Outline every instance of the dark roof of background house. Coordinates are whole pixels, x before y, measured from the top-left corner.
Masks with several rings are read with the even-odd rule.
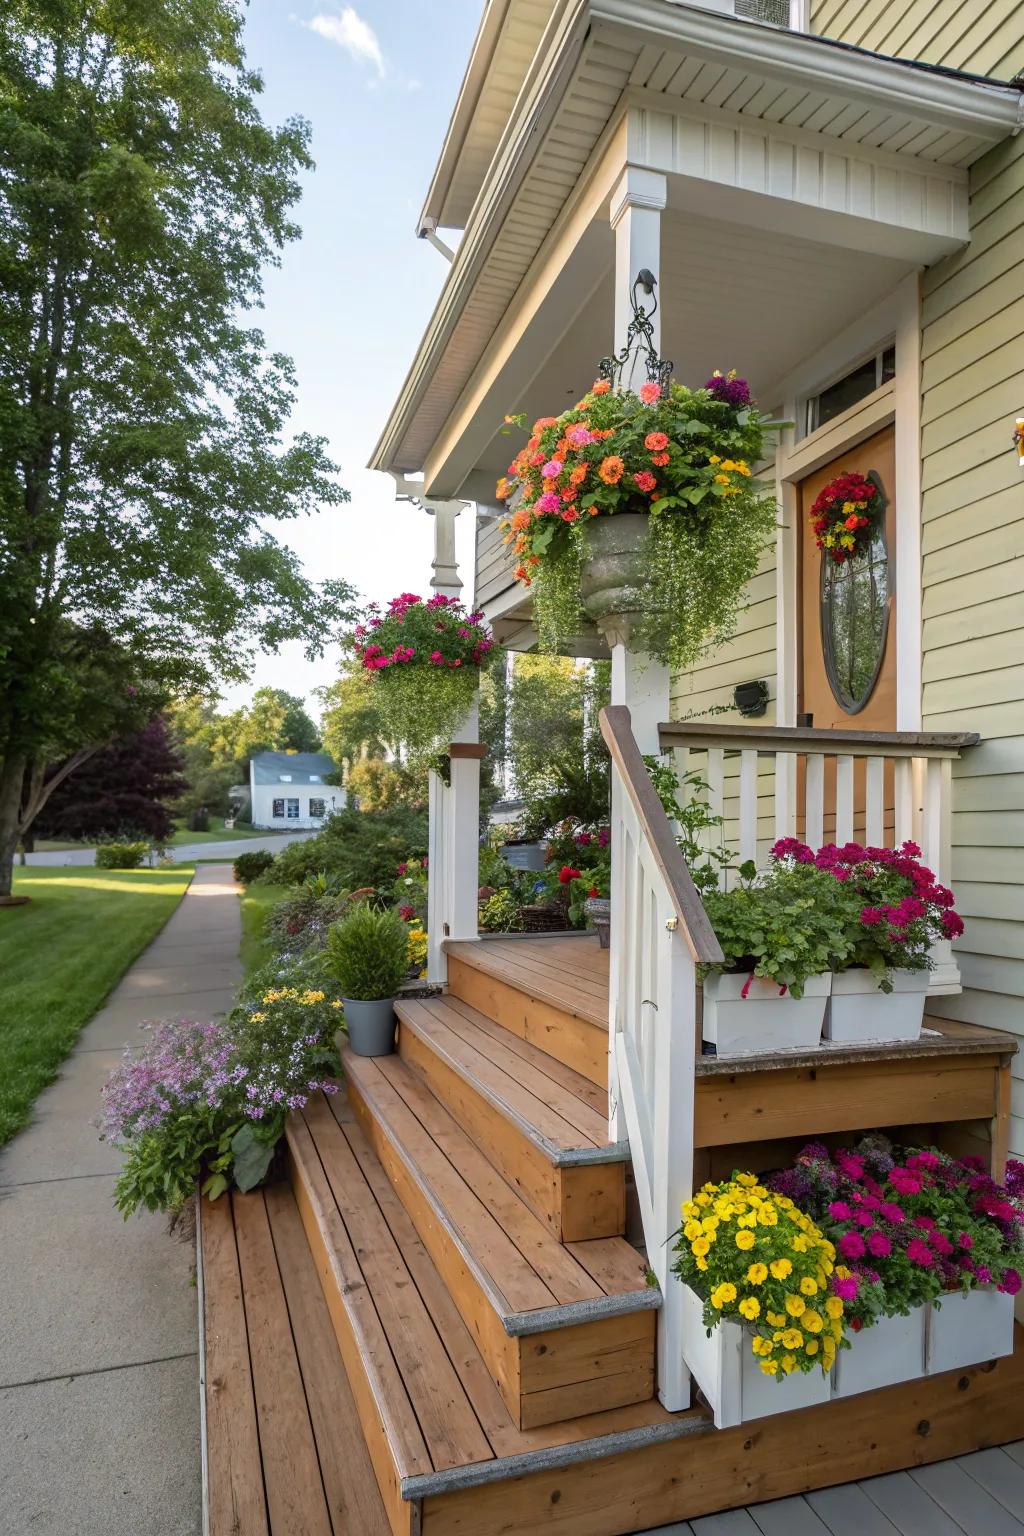
[[[290,775],[292,784],[310,784],[314,775],[322,782],[326,775],[336,772],[336,765],[328,754],[307,752],[292,753],[267,751],[257,754],[251,759],[252,781],[256,784],[280,784],[282,775]]]

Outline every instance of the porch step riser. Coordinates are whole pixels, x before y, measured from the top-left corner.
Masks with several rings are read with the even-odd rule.
[[[529,1042],[602,1088],[607,1088],[607,1066],[608,1037],[607,1030],[566,1012],[466,963],[454,955],[448,954],[448,991],[497,1022],[511,1033]]]
[[[551,1156],[438,1055],[430,1041],[403,1020],[398,1034],[401,1058],[418,1072],[503,1176],[518,1190],[525,1201],[563,1243],[619,1235],[625,1231],[625,1166],[624,1162],[555,1164]]]
[[[350,1076],[349,1098],[361,1127],[393,1185],[474,1340],[515,1424],[521,1429],[534,1428],[610,1408],[645,1402],[653,1395],[656,1312],[650,1310],[629,1312],[522,1336],[510,1336],[484,1284],[465,1259],[458,1242],[371,1105]]]

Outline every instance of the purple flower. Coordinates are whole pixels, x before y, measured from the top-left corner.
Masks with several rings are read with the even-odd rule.
[[[717,372],[706,383],[705,387],[715,400],[729,405],[737,409],[748,406],[752,403],[752,395],[748,382],[740,378],[727,376]]]

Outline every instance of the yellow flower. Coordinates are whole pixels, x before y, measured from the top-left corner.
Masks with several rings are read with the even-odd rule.
[[[782,1340],[782,1344],[786,1349],[791,1350],[801,1348],[804,1342],[803,1334],[799,1329],[793,1328],[789,1328],[783,1333]]]
[[[785,1303],[787,1313],[794,1318],[802,1316],[806,1309],[806,1304],[803,1298],[796,1294],[791,1293],[786,1296]]]
[[[752,1248],[756,1241],[755,1234],[748,1229],[744,1228],[736,1233],[735,1240],[736,1246],[741,1250],[746,1251]]]
[[[720,1225],[719,1217],[711,1216],[703,1219],[700,1225],[704,1233],[713,1239]]]
[[[815,1355],[819,1349],[819,1341],[812,1337],[805,1342],[805,1353],[809,1356]]]
[[[817,1311],[807,1308],[802,1316],[802,1326],[809,1332],[813,1334],[819,1334],[825,1325],[821,1316]]]
[[[809,1276],[804,1276],[800,1282],[800,1290],[803,1295],[808,1296],[813,1296],[817,1293],[818,1287],[817,1281],[813,1278]]]
[[[778,1215],[776,1209],[770,1204],[766,1203],[758,1210],[758,1219],[761,1224],[766,1226],[773,1227],[778,1224]]]
[[[683,1231],[687,1240],[691,1242],[702,1235],[702,1229],[700,1223],[694,1220],[686,1221]]]
[[[794,1252],[801,1253],[806,1253],[808,1250],[808,1239],[804,1234],[799,1234],[791,1240],[791,1247]]]
[[[736,1173],[735,1182],[746,1188],[754,1188],[757,1184],[757,1179],[755,1175],[748,1173]]]
[[[766,1318],[769,1324],[774,1328],[781,1328],[785,1326],[787,1322],[786,1315],[771,1311],[766,1312]]]
[[[330,1005],[332,1009],[339,1010],[343,1007],[341,1000],[334,1000]]]
[[[695,1262],[697,1269],[702,1272],[706,1272],[708,1268],[708,1261],[705,1257],[697,1256]]]
[[[833,1337],[837,1342],[842,1338],[844,1326],[842,1318],[830,1321],[830,1329]]]
[[[790,1374],[797,1368],[797,1362],[795,1357],[791,1354],[787,1354],[782,1357],[781,1363],[783,1370],[786,1374]]]
[[[756,1298],[752,1297],[747,1297],[740,1301],[738,1305],[738,1310],[743,1317],[752,1321],[758,1317],[760,1313],[760,1304]]]
[[[745,1228],[753,1228],[757,1222],[757,1214],[756,1210],[750,1210],[737,1219],[737,1226]]]
[[[760,1285],[767,1279],[768,1273],[767,1266],[760,1262],[757,1262],[749,1266],[746,1276],[747,1281],[751,1284],[756,1285]]]
[[[736,1287],[730,1282],[722,1282],[711,1294],[710,1298],[713,1306],[720,1310],[724,1305],[735,1300],[737,1294]]]
[[[703,1191],[697,1195],[695,1203],[699,1206],[704,1207],[708,1206],[711,1202],[710,1197]]]
[[[695,1256],[702,1257],[708,1253],[710,1247],[710,1243],[707,1237],[702,1236],[694,1240],[691,1244],[691,1250]]]
[[[254,1022],[261,1023],[266,1021],[267,1015],[263,1012],[255,1012],[250,1015],[251,1020]]]
[[[777,1374],[779,1367],[779,1362],[773,1359],[763,1359],[760,1364],[760,1368],[763,1373],[767,1375],[773,1375]]]
[[[824,1303],[824,1308],[829,1319],[834,1320],[841,1318],[843,1314],[844,1309],[842,1300],[836,1296],[829,1296]]]
[[[698,1217],[700,1209],[695,1201],[691,1200],[682,1204],[681,1210],[682,1216],[688,1220],[692,1220]]]
[[[792,1262],[787,1258],[781,1258],[771,1262],[770,1266],[770,1270],[773,1277],[780,1280],[786,1279],[792,1273]]]

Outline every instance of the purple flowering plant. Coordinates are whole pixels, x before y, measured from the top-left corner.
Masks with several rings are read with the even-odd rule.
[[[878,1134],[848,1148],[829,1149],[819,1142],[806,1145],[792,1166],[765,1179],[767,1186],[797,1202],[821,1227],[836,1247],[837,1263],[831,1286],[846,1304],[854,1332],[883,1316],[906,1315],[913,1306],[940,1300],[944,1294],[993,1285],[1004,1293],[1015,1294],[1021,1289],[1020,1265],[1024,1256],[1024,1164],[1008,1163],[1005,1185],[998,1185],[977,1158],[959,1159],[933,1148],[897,1149]]]
[[[146,1026],[150,1037],[144,1049],[127,1052],[104,1088],[100,1136],[123,1150],[127,1156],[116,1186],[115,1203],[126,1217],[138,1208],[177,1211],[194,1192],[198,1180],[208,1198],[216,1198],[232,1184],[242,1190],[252,1189],[266,1177],[289,1110],[301,1108],[314,1092],[336,1092],[340,1063],[334,1043],[340,1004],[318,988],[283,985],[261,988],[226,1019],[208,1022],[166,1021]]]

